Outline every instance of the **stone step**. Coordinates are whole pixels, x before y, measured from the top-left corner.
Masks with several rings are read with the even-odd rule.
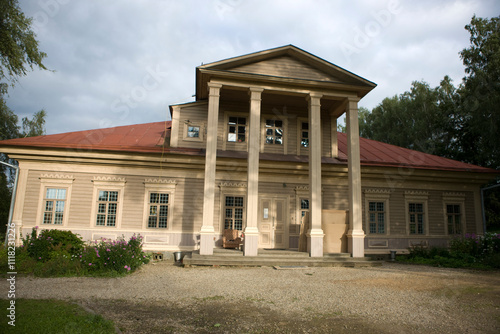
[[[217,252],[215,250],[213,255],[199,255],[199,253],[194,252],[185,256],[183,262],[183,266],[290,266],[300,266],[313,267],[324,266],[334,267],[338,266],[351,267],[367,267],[381,265],[380,261],[373,261],[368,258],[352,258],[343,254],[327,254],[323,257],[317,258],[312,258],[303,253],[307,256],[295,254],[288,256],[284,254],[277,255],[273,253],[265,253],[265,255],[260,254],[257,256],[243,256],[242,252],[236,252],[232,255],[228,252]]]

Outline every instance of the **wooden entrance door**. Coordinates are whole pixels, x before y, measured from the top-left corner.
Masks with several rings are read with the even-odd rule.
[[[287,215],[287,199],[282,197],[261,197],[259,201],[259,248],[287,248],[288,244],[286,239]]]

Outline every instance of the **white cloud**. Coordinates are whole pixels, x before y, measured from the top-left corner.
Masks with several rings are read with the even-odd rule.
[[[487,1],[460,0],[447,2],[429,1],[379,1],[359,0],[353,1],[307,0],[216,0],[212,1],[134,0],[107,1],[89,0],[41,0],[19,2],[27,15],[33,17],[41,49],[49,55],[45,64],[56,72],[35,71],[22,78],[16,88],[11,90],[7,104],[22,118],[45,107],[47,114],[47,131],[53,133],[164,120],[169,104],[190,101],[194,93],[195,66],[287,44],[292,44],[377,83],[378,87],[361,101],[360,105],[373,108],[386,97],[405,92],[413,80],[424,80],[435,86],[446,75],[451,75],[457,85],[463,75],[463,67],[457,52],[468,46],[468,33],[463,29],[474,13],[482,17],[498,16],[500,5],[495,0]],[[160,73],[160,78],[155,81],[151,78],[151,71]]]

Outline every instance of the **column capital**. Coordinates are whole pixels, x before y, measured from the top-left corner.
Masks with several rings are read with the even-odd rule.
[[[308,92],[310,93],[306,96],[306,100],[309,101],[311,101],[317,99],[319,100],[320,99],[323,97],[323,94],[318,92]]]
[[[216,88],[220,89],[223,85],[218,83],[216,83],[208,82],[207,85],[209,89],[212,88]]]
[[[249,93],[253,93],[253,92],[257,93],[261,93],[265,90],[263,88],[259,87],[249,87]]]

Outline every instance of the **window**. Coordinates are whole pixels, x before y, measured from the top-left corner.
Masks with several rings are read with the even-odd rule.
[[[460,205],[456,204],[451,204],[453,205],[448,204],[446,207],[447,222],[448,230],[448,234],[452,235],[453,234],[461,234],[462,232],[461,214],[461,210]]]
[[[162,193],[152,192],[149,196],[149,207],[148,224],[148,228],[167,228],[168,224],[169,194],[167,193]]]
[[[52,188],[47,188],[46,191],[44,201],[43,224],[50,224],[61,225],[63,224],[64,212],[66,200],[66,189]]]
[[[230,229],[243,230],[244,205],[244,198],[239,196],[225,196],[225,212],[224,229]]]
[[[266,137],[265,142],[267,144],[272,144],[283,145],[283,137],[284,133],[283,126],[283,121],[279,120],[266,120],[265,125],[265,133]]]
[[[242,143],[246,142],[246,117],[229,117],[228,126],[228,137],[227,141],[230,142],[237,142]]]
[[[98,196],[96,223],[97,226],[105,226],[112,227],[116,226],[117,215],[118,205],[118,191],[110,191],[100,190]]]
[[[410,234],[424,234],[424,204],[422,203],[409,203],[409,208],[408,206],[409,214],[409,222]]]
[[[200,126],[190,126],[190,124],[187,128],[187,137],[190,138],[200,138]]]
[[[301,123],[300,136],[300,146],[306,148],[310,147],[309,146],[309,125],[307,122],[303,122]]]
[[[369,207],[368,211],[369,219],[369,233],[374,234],[385,234],[385,202],[369,202]]]
[[[301,199],[300,202],[301,218],[305,216],[308,211],[309,213],[309,200],[307,199]]]

